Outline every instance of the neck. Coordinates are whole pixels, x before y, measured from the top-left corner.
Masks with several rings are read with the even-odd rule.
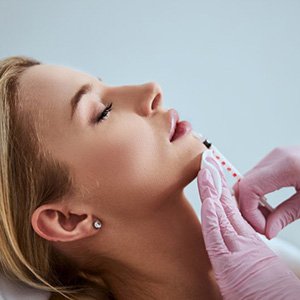
[[[116,264],[109,267],[109,272],[105,275],[104,280],[119,300],[134,299],[212,299],[222,299],[212,274],[211,266],[205,248],[200,223],[194,211],[182,191],[178,196],[156,212],[154,216],[138,224],[122,224],[122,228],[114,228],[114,231],[122,232],[122,236],[114,246],[108,250],[110,254],[113,253]]]

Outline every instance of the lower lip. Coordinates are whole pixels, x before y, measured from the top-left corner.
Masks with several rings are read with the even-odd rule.
[[[182,121],[178,123],[177,123],[175,132],[177,131],[178,133],[174,133],[174,135],[171,140],[171,142],[173,142],[182,137],[186,135],[190,132],[192,131],[192,125],[187,121]]]

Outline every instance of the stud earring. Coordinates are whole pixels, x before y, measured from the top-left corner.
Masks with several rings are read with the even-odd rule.
[[[93,222],[93,227],[96,229],[100,229],[102,226],[102,224],[100,220],[98,219]]]

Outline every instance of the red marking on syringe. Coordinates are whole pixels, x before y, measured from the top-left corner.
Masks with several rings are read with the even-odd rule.
[[[241,175],[231,164],[225,157],[218,153],[218,156],[221,157],[222,163],[222,166],[225,167],[225,165],[223,162],[226,162],[229,166],[231,170],[230,172],[227,167],[226,170],[230,173],[233,178],[239,182],[240,181],[242,177]],[[269,211],[273,211],[274,209],[268,203],[266,198],[265,197],[261,197],[260,202],[260,204],[268,209]],[[213,151],[213,154],[216,158],[216,151]]]
[[[213,155],[214,155],[217,160],[221,160],[221,159],[225,162],[227,162],[228,166],[226,169],[239,183],[242,178],[242,176],[239,172],[222,154],[216,148],[216,152],[214,149],[215,148],[206,138],[203,142],[203,143],[208,149],[212,150]],[[260,204],[268,209],[272,212],[274,210],[267,201],[266,196],[265,198],[264,196],[260,198]],[[221,165],[224,167],[225,168],[226,163]],[[201,137],[203,138],[202,134]]]
[[[239,177],[236,171],[232,166],[226,159],[216,152],[214,148],[211,149],[213,154],[218,161],[220,161],[221,165],[229,172],[232,177],[237,178]]]

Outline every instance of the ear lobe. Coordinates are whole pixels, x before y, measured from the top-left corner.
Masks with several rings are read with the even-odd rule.
[[[89,214],[67,212],[61,207],[57,204],[46,204],[48,205],[43,205],[37,208],[34,212],[31,219],[31,223],[34,230],[38,235],[47,240],[52,241],[57,241],[68,242],[78,240],[96,234],[98,231],[93,228],[93,216]]]

